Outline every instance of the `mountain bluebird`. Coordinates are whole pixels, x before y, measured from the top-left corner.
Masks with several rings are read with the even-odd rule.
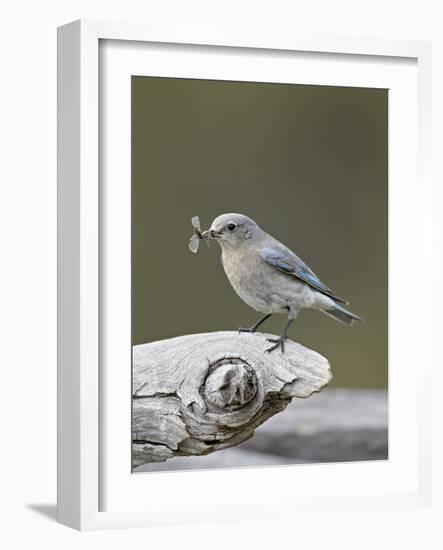
[[[303,261],[287,247],[261,229],[253,220],[244,215],[231,213],[221,215],[214,220],[210,228],[202,234],[205,238],[217,240],[222,250],[222,263],[226,274],[232,286],[241,299],[258,312],[266,315],[248,329],[239,328],[240,331],[254,333],[260,325],[274,313],[284,313],[288,315],[288,320],[282,335],[277,339],[268,339],[273,345],[266,350],[270,352],[280,347],[283,354],[288,330],[302,308],[310,308],[317,309],[339,321],[351,325],[353,321],[361,319],[343,307],[347,302],[332,293]]]

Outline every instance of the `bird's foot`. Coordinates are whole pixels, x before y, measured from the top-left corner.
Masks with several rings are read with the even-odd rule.
[[[281,350],[283,354],[285,350],[285,341],[286,337],[280,337],[276,339],[267,339],[265,340],[274,344],[274,345],[270,347],[265,350],[267,352],[271,352],[278,348],[279,347],[281,347]]]
[[[238,330],[239,333],[255,333],[257,329],[255,326],[251,326],[253,327],[245,328],[239,327]]]

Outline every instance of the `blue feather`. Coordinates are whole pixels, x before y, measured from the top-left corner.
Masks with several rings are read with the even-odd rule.
[[[314,289],[336,301],[342,303],[347,304],[347,302],[333,293],[327,286],[323,284],[310,268],[297,256],[288,249],[277,250],[269,248],[264,248],[260,250],[260,255],[264,261],[283,272],[296,277],[306,283]]]

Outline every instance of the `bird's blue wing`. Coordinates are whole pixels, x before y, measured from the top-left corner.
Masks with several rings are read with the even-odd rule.
[[[264,248],[259,251],[262,259],[270,265],[283,272],[299,279],[307,284],[319,292],[331,298],[335,301],[347,304],[345,300],[334,295],[332,291],[322,283],[319,279],[304,262],[288,249],[282,249]]]

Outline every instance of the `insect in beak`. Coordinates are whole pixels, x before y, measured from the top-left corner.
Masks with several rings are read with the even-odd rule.
[[[199,216],[194,216],[191,221],[193,228],[193,235],[192,235],[188,245],[189,250],[194,253],[197,253],[199,246],[200,240],[205,239],[209,247],[209,240],[213,238],[213,234],[215,234],[215,230],[209,230],[202,232],[201,230]]]
[[[189,242],[188,247],[191,252],[196,253],[197,253],[199,247],[199,243],[203,236],[201,232],[200,225],[200,221],[198,216],[194,216],[191,221],[193,228],[194,231]]]

